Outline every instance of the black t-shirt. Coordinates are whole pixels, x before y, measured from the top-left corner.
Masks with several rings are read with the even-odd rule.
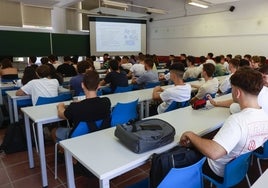
[[[64,64],[58,66],[57,71],[59,73],[60,73],[65,77],[71,77],[77,75],[77,73],[74,67],[73,66],[66,63],[62,63]]]
[[[115,72],[117,71],[113,71],[109,73],[108,73],[105,78],[104,80],[106,83],[110,83],[110,86],[113,93],[114,91],[115,90],[117,86],[123,87],[127,87],[128,85],[128,79],[126,74],[119,72],[121,73]]]
[[[109,99],[110,98],[105,97],[99,98],[101,97],[96,97],[94,98],[90,98],[83,100],[79,102],[74,102],[69,105],[64,112],[65,117],[70,120],[73,121],[75,127],[80,122],[82,121],[87,122],[92,122],[105,119],[110,118],[111,108],[111,103]]]

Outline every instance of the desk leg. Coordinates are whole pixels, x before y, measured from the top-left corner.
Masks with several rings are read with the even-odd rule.
[[[40,159],[41,171],[42,177],[43,187],[47,187],[48,185],[47,175],[46,164],[45,151],[44,144],[43,129],[43,125],[39,123],[37,123],[38,140],[39,145],[39,149],[40,155],[39,154]]]
[[[8,94],[8,106],[9,110],[10,122],[11,124],[14,123],[13,117],[12,104],[12,100],[10,96]]]
[[[101,180],[99,180],[99,182],[100,188],[109,188],[110,186],[109,180],[105,179]]]
[[[141,102],[140,105],[140,119],[143,119],[144,117],[144,102]]]
[[[27,144],[28,152],[29,166],[30,168],[34,168],[33,152],[32,147],[31,133],[30,128],[29,116],[25,114],[24,113],[25,128],[26,134]]]
[[[145,118],[148,117],[149,117],[149,110],[150,100],[147,100],[145,103]]]
[[[64,151],[65,155],[66,170],[67,182],[68,188],[75,188],[74,177],[73,167],[72,156],[70,152],[66,150]]]
[[[19,121],[18,115],[18,111],[17,100],[13,100],[13,108],[14,112],[13,110],[14,117],[14,121],[17,122]]]

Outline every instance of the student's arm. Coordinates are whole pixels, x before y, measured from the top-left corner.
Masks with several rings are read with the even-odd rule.
[[[133,77],[135,78],[132,78],[131,84],[137,84],[136,79],[138,78]]]
[[[63,119],[67,119],[64,114],[65,108],[65,104],[63,103],[59,103],[57,106],[58,116]]]
[[[153,90],[152,98],[155,100],[161,100],[160,93],[164,91],[160,86],[156,86]]]
[[[200,100],[196,97],[194,97],[190,100],[190,104],[192,104],[198,100]]]
[[[106,84],[105,80],[101,80],[99,84],[101,86],[107,85]]]
[[[229,108],[232,103],[234,102],[233,99],[230,99],[222,101],[215,101],[209,94],[207,97],[212,105],[216,107],[225,107]]]
[[[16,96],[21,96],[28,95],[21,89],[20,89],[16,91]]]
[[[184,146],[188,146],[191,144],[197,148],[200,152],[209,158],[213,160],[216,160],[223,156],[227,154],[227,152],[221,145],[216,142],[212,140],[203,138],[199,136],[192,132],[189,131],[184,133],[183,134],[180,139],[180,144]]]

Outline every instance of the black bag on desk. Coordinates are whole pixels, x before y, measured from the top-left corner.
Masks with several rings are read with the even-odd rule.
[[[129,123],[121,125],[118,125],[115,130],[115,136],[128,148],[132,151],[136,153],[141,153],[160,147],[170,143],[174,140],[175,130],[170,124],[160,119],[154,119],[140,120],[140,121]]]
[[[168,173],[169,172],[171,168],[180,168],[192,165],[193,164],[200,160],[203,156],[203,155],[194,148],[188,148],[181,146],[175,146],[175,147],[165,152],[158,154],[153,154],[152,157],[151,161],[150,178],[150,188],[156,188]],[[184,187],[183,184],[182,187]]]
[[[8,126],[2,143],[0,147],[0,150],[5,150],[3,151],[7,154],[23,151],[27,150],[27,147],[25,135],[24,131],[21,125],[17,122]]]

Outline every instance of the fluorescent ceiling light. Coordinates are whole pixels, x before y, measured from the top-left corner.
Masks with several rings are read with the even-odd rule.
[[[114,7],[126,8],[124,9],[128,8],[128,4],[124,3],[118,2],[108,0],[104,0],[102,1],[103,5],[116,6]]]
[[[161,9],[150,8],[146,8],[147,10],[147,12],[154,13],[162,14],[166,14],[166,11]]]
[[[188,3],[189,4],[195,6],[197,6],[203,8],[208,8],[209,7],[209,3],[204,1],[198,0],[189,0]]]

